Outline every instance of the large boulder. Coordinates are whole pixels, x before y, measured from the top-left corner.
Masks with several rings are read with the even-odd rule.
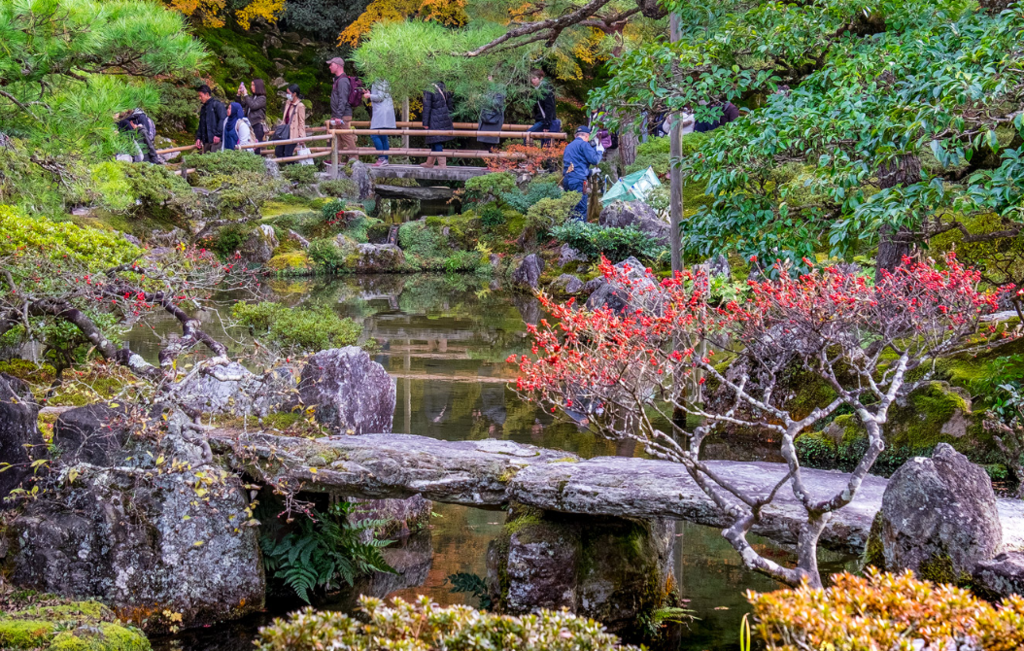
[[[670,225],[658,216],[656,212],[647,204],[641,201],[623,202],[617,201],[602,209],[599,219],[600,226],[624,228],[631,226],[649,235],[662,244],[667,245],[669,241]]]
[[[322,351],[310,357],[302,371],[298,387],[299,397],[306,406],[314,406],[317,420],[336,434],[391,433],[396,402],[396,382],[380,364],[372,361],[366,351],[354,346]]]
[[[65,467],[42,497],[26,505],[24,513],[11,523],[10,530],[16,552],[12,560],[12,581],[19,586],[68,597],[101,599],[117,610],[143,613],[155,607],[182,614],[181,626],[196,626],[239,617],[263,608],[265,582],[256,529],[248,525],[251,517],[246,492],[238,478],[210,463],[209,447],[199,437],[186,434],[188,420],[173,413],[159,442],[146,454],[135,454],[128,465],[105,468],[86,463]]]
[[[523,614],[545,609],[567,608],[575,614],[596,619],[613,632],[631,631],[638,620],[664,606],[673,605],[675,596],[671,591],[673,527],[665,521],[626,520],[618,518],[568,515],[517,506],[510,510],[504,534],[489,546],[487,581],[490,597],[499,613]]]
[[[96,404],[75,408],[60,414],[54,426],[53,442],[61,452],[60,457],[61,462],[67,465],[72,465],[80,461],[99,466],[110,466],[122,462],[122,451],[132,432],[132,418],[126,405],[116,403],[112,405]]]
[[[546,264],[537,254],[530,254],[523,259],[519,265],[513,272],[511,279],[513,286],[520,289],[535,290],[539,287],[539,280]]]
[[[261,265],[266,263],[273,257],[273,253],[279,244],[275,231],[270,225],[264,224],[259,226],[250,233],[242,243],[239,249],[240,258],[242,262],[250,264]]]
[[[237,362],[210,365],[181,383],[177,390],[177,396],[181,404],[195,412],[215,414],[253,415],[261,417],[280,409],[282,405],[294,397],[296,382],[290,369],[286,367],[278,367],[262,375],[254,374]]]
[[[600,277],[590,281],[583,287],[583,293],[588,294],[587,309],[594,310],[604,307],[618,313],[624,312],[627,308],[640,308],[657,311],[662,303],[662,293],[657,283],[646,274],[646,267],[638,260],[632,256],[614,265],[631,284],[628,288],[623,282]]]
[[[968,583],[976,564],[996,556],[1002,544],[1002,528],[995,495],[988,475],[982,468],[973,464],[947,443],[937,445],[931,458],[915,457],[894,472],[883,495],[878,525],[874,528],[882,553],[885,569],[891,571],[914,570],[921,578],[950,583]]]
[[[574,295],[579,293],[583,290],[584,286],[583,282],[574,275],[566,274],[562,274],[551,283],[550,289],[553,293]]]
[[[357,244],[353,271],[360,273],[394,273],[402,271],[406,268],[405,254],[396,244]]]
[[[998,600],[1013,594],[1024,595],[1024,552],[1015,551],[997,555],[995,558],[978,562],[975,566],[972,575],[973,580],[972,585],[973,590],[992,600]]]
[[[0,465],[8,469],[0,473],[0,508],[4,507],[4,498],[14,489],[20,486],[24,480],[32,474],[31,463],[45,455],[45,444],[39,431],[37,421],[40,406],[36,402],[28,385],[19,379],[0,373]]]

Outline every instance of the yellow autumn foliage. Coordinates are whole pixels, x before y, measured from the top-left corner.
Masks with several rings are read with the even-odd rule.
[[[460,27],[468,23],[469,17],[465,10],[467,0],[373,0],[362,14],[339,35],[338,43],[357,47],[364,36],[369,33],[375,24],[400,22],[410,18],[418,18],[451,27]]]
[[[199,19],[205,26],[217,28],[225,26],[224,13],[226,6],[226,0],[170,0],[169,6],[187,17]],[[262,18],[271,23],[275,23],[285,9],[285,0],[253,0],[249,4],[235,12],[235,16],[240,26],[248,30],[253,19]]]
[[[236,12],[236,18],[243,29],[249,30],[251,22],[254,18],[262,18],[270,23],[275,23],[285,9],[285,0],[253,0],[249,5]]]
[[[747,597],[754,607],[757,629],[770,651],[801,651],[807,649],[858,651],[962,648],[961,644],[971,641],[971,647],[994,651],[1017,651],[1024,647],[1024,597],[1012,595],[996,606],[979,599],[966,590],[954,586],[917,580],[911,571],[896,575],[869,569],[865,578],[846,573],[834,576],[832,586],[827,589],[804,587],[763,594],[748,592]]]

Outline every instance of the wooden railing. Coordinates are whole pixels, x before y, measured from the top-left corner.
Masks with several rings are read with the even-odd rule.
[[[531,125],[503,125],[502,131],[480,131],[475,123],[454,123],[455,128],[450,130],[439,130],[423,129],[421,124],[410,122],[398,122],[395,129],[377,129],[363,128],[370,124],[365,121],[352,121],[348,128],[308,127],[306,132],[316,134],[300,138],[268,141],[239,145],[238,149],[270,149],[278,146],[330,141],[330,147],[310,147],[310,153],[277,158],[271,155],[266,158],[279,162],[292,162],[331,156],[333,169],[338,171],[341,157],[394,155],[418,158],[501,159],[521,160],[527,157],[524,153],[494,152],[487,150],[443,150],[439,152],[405,146],[383,152],[373,148],[340,149],[340,135],[382,135],[392,137],[402,136],[405,142],[409,136],[445,136],[461,138],[493,137],[525,140],[528,144],[534,140],[567,140],[565,132],[527,132]],[[195,144],[158,150],[158,155],[196,150]]]

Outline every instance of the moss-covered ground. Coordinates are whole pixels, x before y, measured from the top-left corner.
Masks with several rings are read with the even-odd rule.
[[[49,651],[148,651],[151,647],[146,637],[140,630],[120,621],[110,609],[96,601],[73,601],[30,591],[17,591],[0,598],[0,649],[45,649]]]

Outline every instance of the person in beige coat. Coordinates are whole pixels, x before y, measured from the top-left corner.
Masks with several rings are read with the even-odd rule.
[[[306,110],[301,100],[302,98],[298,84],[292,84],[287,87],[285,108],[282,123],[289,125],[289,139],[306,138]],[[285,145],[279,145],[275,147],[275,158],[281,158],[294,156],[297,144],[293,143]]]

